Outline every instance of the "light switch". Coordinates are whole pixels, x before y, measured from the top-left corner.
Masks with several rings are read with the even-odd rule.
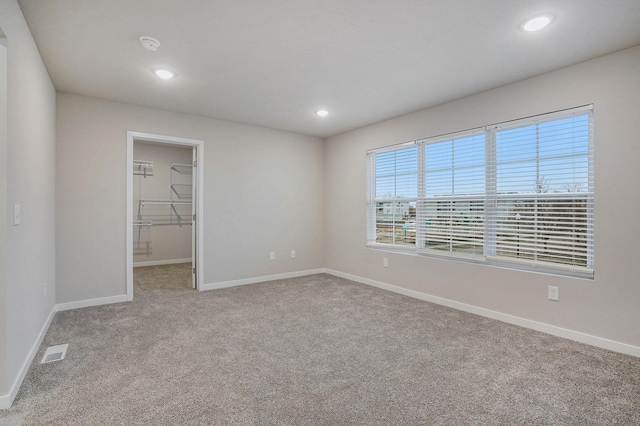
[[[21,219],[20,206],[19,204],[15,204],[13,210],[13,225],[16,226],[20,225]]]

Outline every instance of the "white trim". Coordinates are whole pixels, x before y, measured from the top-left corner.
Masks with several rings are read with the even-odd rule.
[[[198,168],[196,168],[197,188],[196,200],[197,206],[197,260],[196,280],[198,288],[200,287],[204,276],[203,238],[204,210],[204,140],[199,140],[137,132],[127,130],[127,144],[126,149],[127,153],[126,224],[126,245],[125,249],[126,265],[126,296],[128,301],[133,300],[133,204],[133,148],[134,140],[149,142],[196,147]]]
[[[586,112],[593,111],[593,104],[588,104],[582,106],[560,110],[552,112],[535,115],[512,120],[500,123],[491,124],[483,127],[486,129],[504,130],[522,126],[523,124],[540,123],[555,120],[559,118],[580,115]]]
[[[125,244],[126,268],[126,294],[128,300],[133,300],[133,204],[133,142],[135,134],[127,131],[126,160],[126,167],[127,171],[126,184],[126,240]]]
[[[133,267],[155,266],[164,265],[176,264],[185,263],[191,263],[192,259],[190,258],[186,258],[184,259],[178,259],[160,260],[152,261],[134,262]]]
[[[325,269],[323,272],[336,276],[397,293],[429,302],[449,307],[493,319],[531,329],[552,335],[628,355],[640,357],[640,347],[631,345],[584,333],[555,326],[475,306],[407,289],[393,285],[350,274],[329,269]]]
[[[200,288],[201,291],[208,290],[212,290],[233,287],[244,285],[289,278],[293,278],[311,275],[318,274],[327,272],[324,268],[318,268],[320,269],[307,270],[263,276],[251,278],[227,281],[202,285]]]
[[[367,154],[373,154],[397,150],[411,147],[417,145],[418,141],[414,140],[413,141],[409,141],[377,148],[367,150]]]
[[[11,387],[9,394],[0,396],[0,410],[10,408],[19,390],[36,355],[50,325],[57,311],[57,305],[54,305],[28,355],[25,359],[22,365],[18,375]]]
[[[56,305],[56,310],[57,312],[83,308],[88,307],[104,305],[109,304],[126,302],[129,300],[127,295],[119,295],[115,296],[91,299],[62,303]]]
[[[465,130],[424,138],[417,140],[417,144],[424,144],[426,145],[434,143],[449,141],[455,139],[459,139],[486,133],[485,127],[478,127]]]

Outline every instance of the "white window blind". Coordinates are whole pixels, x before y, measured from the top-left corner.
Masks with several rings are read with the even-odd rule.
[[[393,150],[374,153],[370,156],[370,167],[373,185],[370,190],[373,196],[369,207],[374,210],[369,213],[370,220],[374,221],[375,232],[370,233],[369,240],[378,243],[415,247],[416,235],[416,213],[418,194],[418,147],[414,145]]]
[[[485,134],[479,133],[450,139],[433,141],[423,141],[424,169],[424,196],[421,202],[421,219],[418,226],[419,248],[426,252],[430,252],[434,254],[455,253],[470,255],[483,255],[485,174]]]
[[[589,269],[593,267],[593,156],[590,149],[591,113],[582,111],[566,117],[535,121],[522,125],[495,128],[495,163],[488,166],[495,175],[496,186],[495,215],[488,232],[495,237],[495,245],[490,255],[502,258],[506,257],[526,263],[553,266]]]
[[[510,264],[525,269],[561,271],[574,275],[592,276],[594,259],[593,222],[593,205],[594,201],[592,112],[589,106],[466,132],[446,137],[428,139],[368,152],[367,180],[367,242],[373,246],[382,245],[411,250],[425,254],[464,258],[496,264]]]

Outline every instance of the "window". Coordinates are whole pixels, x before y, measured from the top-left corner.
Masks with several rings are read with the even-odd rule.
[[[424,160],[424,179],[425,193],[422,202],[419,247],[427,252],[483,254],[485,173],[485,134],[473,134],[430,143],[425,141],[423,150]]]
[[[446,137],[422,140],[368,152],[367,241],[370,246],[414,250],[418,253],[470,259],[494,264],[517,265],[526,269],[561,271],[574,275],[593,276],[593,149],[591,106],[483,128]]]
[[[375,241],[379,243],[415,247],[416,233],[415,229],[418,192],[418,149],[415,145],[410,147],[375,153],[372,158],[369,175],[373,177],[375,192],[372,205],[375,210]]]

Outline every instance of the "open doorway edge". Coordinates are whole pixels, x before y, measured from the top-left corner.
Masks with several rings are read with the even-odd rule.
[[[129,131],[127,131],[127,174],[126,205],[126,293],[127,301],[133,301],[133,209],[133,153],[134,141],[159,143],[159,144],[182,145],[188,147],[196,147],[196,156],[197,166],[195,170],[197,182],[196,195],[196,240],[196,289],[201,291],[203,272],[203,211],[204,141],[184,138]]]

